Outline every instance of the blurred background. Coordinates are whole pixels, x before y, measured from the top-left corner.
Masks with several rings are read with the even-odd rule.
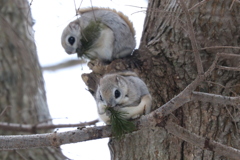
[[[35,33],[35,41],[40,62],[42,67],[54,65],[71,60],[76,60],[78,55],[67,55],[61,45],[61,35],[63,30],[68,24],[68,23],[77,18],[76,13],[76,8],[82,8],[91,6],[115,8],[118,11],[122,11],[132,21],[136,31],[137,49],[141,37],[143,25],[146,13],[147,0],[100,0],[40,0],[29,0],[31,3],[31,10],[35,23],[34,27]],[[81,78],[81,74],[91,72],[85,63],[80,65],[61,69],[53,71],[48,70],[44,70],[45,87],[46,89],[48,105],[54,124],[67,124],[91,121],[98,118],[96,105],[94,100],[90,93],[86,90],[87,88]],[[97,159],[106,160],[110,159],[110,153],[107,145],[108,141],[108,138],[60,146],[64,154],[71,159],[78,160],[95,160]],[[76,129],[77,128],[64,128],[62,129],[58,129],[58,132]],[[104,125],[103,121],[96,124],[99,125]]]

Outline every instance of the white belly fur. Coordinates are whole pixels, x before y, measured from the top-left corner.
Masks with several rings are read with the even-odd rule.
[[[87,54],[91,57],[97,58],[105,60],[112,60],[112,55],[114,44],[114,35],[112,31],[112,30],[107,27],[106,27],[101,31],[100,36],[93,45],[89,51],[87,51]]]

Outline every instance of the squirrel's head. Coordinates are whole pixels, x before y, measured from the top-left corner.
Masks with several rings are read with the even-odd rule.
[[[69,54],[77,53],[77,52],[81,47],[81,43],[80,41],[81,37],[81,33],[80,22],[78,19],[70,23],[69,24],[63,31],[62,35],[61,40],[62,45],[66,52]]]
[[[108,74],[110,75],[106,75],[100,80],[100,84],[97,91],[96,98],[97,98],[99,103],[108,107],[111,107],[120,106],[127,102],[129,100],[128,93],[128,87],[126,82],[123,76]]]
[[[78,57],[82,57],[93,45],[97,38],[98,39],[99,38],[102,27],[103,29],[103,24],[98,21],[89,21],[83,22],[82,23],[81,18],[78,19],[70,23],[69,24],[64,30],[62,34],[62,38],[61,39],[62,45],[66,52],[69,54],[77,53],[78,55]],[[84,55],[87,57],[91,59],[92,58],[87,55]]]

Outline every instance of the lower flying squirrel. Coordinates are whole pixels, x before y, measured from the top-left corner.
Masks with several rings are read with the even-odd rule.
[[[92,60],[95,59],[99,59],[103,61],[110,61],[114,59],[126,57],[132,53],[136,45],[135,36],[135,31],[132,22],[122,12],[118,12],[114,9],[104,8],[90,7],[78,11],[81,17],[74,21],[70,23],[64,30],[62,34],[61,41],[63,47],[68,54],[78,53],[78,57],[84,56]]]
[[[95,97],[98,109],[98,113],[101,120],[108,124],[110,120],[108,113],[106,111],[106,107],[115,107],[118,111],[126,113],[124,119],[134,119],[139,117],[143,114],[147,114],[151,112],[152,99],[147,87],[145,83],[133,72],[128,71],[126,72],[121,72],[110,74],[105,75],[100,81]]]

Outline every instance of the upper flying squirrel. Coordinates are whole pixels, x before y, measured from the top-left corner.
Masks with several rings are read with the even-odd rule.
[[[117,12],[116,10],[107,8],[89,7],[90,8],[80,9],[78,12],[81,17],[69,23],[62,33],[61,42],[64,49],[69,54],[77,53],[79,57],[84,56],[92,60],[95,59],[99,59],[103,61],[111,61],[114,59],[126,57],[132,53],[136,45],[135,36],[135,31],[132,22],[121,12]]]

